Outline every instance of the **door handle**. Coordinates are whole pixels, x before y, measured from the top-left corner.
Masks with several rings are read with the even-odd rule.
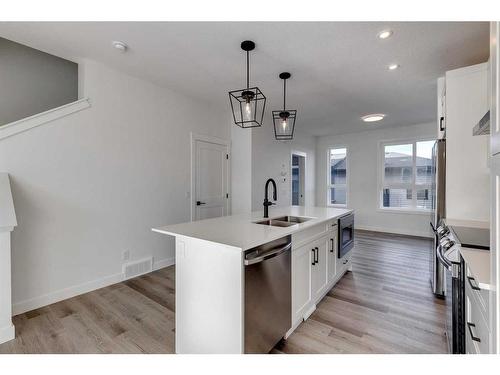
[[[197,201],[196,204],[198,206],[207,204],[205,202]]]
[[[475,277],[468,276],[467,278],[470,285],[473,290],[480,291],[481,289],[481,288],[477,286],[476,282],[477,281],[473,278]],[[474,281],[474,284],[471,282]],[[476,285],[474,285],[475,283]]]
[[[285,246],[280,248],[274,249],[266,253],[259,257],[250,259],[245,259],[244,263],[245,265],[246,266],[262,262],[263,261],[273,258],[280,255],[285,252],[291,249],[292,245],[291,243],[290,243]]]
[[[481,342],[480,338],[475,336],[474,335],[472,331],[472,327],[476,327],[477,326],[473,323],[467,322],[467,324],[471,338],[474,341]]]
[[[334,239],[332,238],[330,239],[331,243],[331,247],[330,252],[333,253],[334,251]]]

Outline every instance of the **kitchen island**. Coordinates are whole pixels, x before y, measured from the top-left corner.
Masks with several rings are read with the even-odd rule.
[[[350,266],[350,255],[342,258],[337,258],[337,219],[352,213],[350,209],[293,206],[270,209],[269,218],[288,218],[291,222],[284,224],[280,221],[275,226],[260,222],[264,220],[261,211],[154,228],[155,232],[175,236],[176,244],[176,353],[244,353],[249,351],[245,346],[245,254],[260,246],[287,238],[291,239],[291,288],[290,329],[288,334],[314,311],[316,304]]]

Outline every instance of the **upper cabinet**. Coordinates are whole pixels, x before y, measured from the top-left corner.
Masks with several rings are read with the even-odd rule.
[[[498,82],[499,60],[499,52],[498,43],[500,30],[499,32],[498,22],[490,22],[490,57],[489,82],[488,89],[490,93],[490,101],[489,105],[490,109],[490,152],[492,156],[500,153],[500,124],[498,120],[498,108],[492,104],[497,102],[497,98],[499,91]]]
[[[473,136],[473,126],[489,111],[488,84],[488,63],[483,63],[446,72],[445,81],[445,114],[446,160],[446,217],[453,219],[461,219],[483,221],[489,221],[490,200],[489,195],[489,168],[488,135]]]

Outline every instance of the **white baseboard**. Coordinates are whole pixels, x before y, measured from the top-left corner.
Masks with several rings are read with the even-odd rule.
[[[18,302],[13,304],[12,309],[13,310],[12,314],[15,315],[21,314],[38,308],[83,294],[107,286],[123,281],[123,273],[119,273],[108,276],[59,290],[33,298]]]
[[[13,324],[10,324],[10,326],[0,328],[0,344],[11,340],[15,338],[15,328]]]
[[[102,278],[66,288],[43,295],[22,301],[13,304],[12,311],[13,316],[20,314],[39,308],[67,299],[95,290],[120,282],[124,280],[124,273],[116,273]],[[153,271],[175,264],[175,257],[158,260],[153,263]]]
[[[175,264],[175,257],[172,257],[163,259],[157,261],[155,260],[153,264],[153,271],[158,270],[163,268],[168,267]]]
[[[375,226],[355,225],[355,229],[365,230],[369,231],[380,232],[397,234],[415,236],[421,237],[432,238],[430,231],[429,232],[425,232],[414,230],[404,230],[389,228],[377,227]]]

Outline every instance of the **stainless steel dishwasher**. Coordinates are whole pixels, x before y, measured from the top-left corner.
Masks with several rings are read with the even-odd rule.
[[[245,353],[268,353],[284,336],[291,327],[291,236],[287,236],[246,251],[244,260],[245,270]]]

